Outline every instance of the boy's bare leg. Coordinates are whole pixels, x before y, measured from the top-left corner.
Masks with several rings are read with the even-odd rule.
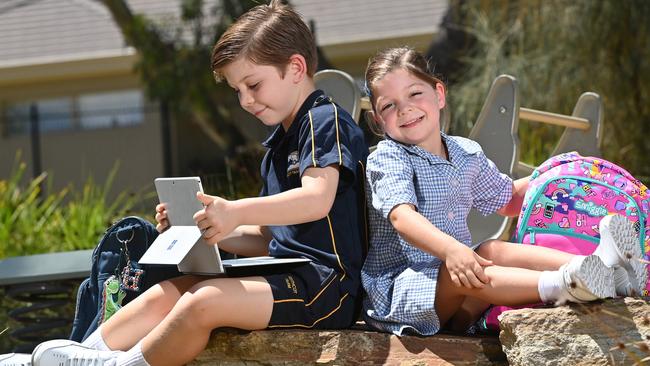
[[[441,326],[445,325],[460,309],[466,296],[475,298],[487,303],[513,306],[541,302],[538,291],[538,283],[541,272],[522,268],[491,266],[485,267],[485,272],[491,281],[482,289],[478,288],[456,287],[451,280],[445,264],[440,267],[436,295],[436,312],[439,318]]]
[[[141,345],[144,356],[148,363],[155,366],[162,365],[177,365],[184,364],[192,360],[206,347],[212,329],[224,326],[250,330],[267,328],[273,310],[273,296],[270,286],[263,277],[248,277],[246,278],[222,278],[205,280],[190,288],[187,293],[183,294],[171,311],[143,340]]]
[[[518,244],[506,242],[499,240],[488,240],[480,245],[476,252],[485,259],[492,260],[494,264],[499,266],[524,268],[538,271],[551,270],[557,270],[562,265],[570,261],[574,254],[569,253],[550,248],[533,245]]]
[[[175,305],[183,293],[205,278],[196,276],[183,276],[162,282],[152,287],[125,306],[100,327],[103,340],[111,350],[129,350],[163,320]]]

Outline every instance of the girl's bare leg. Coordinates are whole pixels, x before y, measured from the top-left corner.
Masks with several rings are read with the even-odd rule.
[[[525,245],[506,242],[498,240],[488,240],[480,245],[476,252],[482,257],[493,261],[495,265],[507,267],[513,267],[524,268],[538,271],[551,270],[557,270],[562,265],[570,261],[576,255],[550,248],[533,245]]]
[[[144,337],[165,318],[180,298],[182,294],[205,278],[194,276],[183,276],[162,282],[150,288],[121,309],[99,328],[106,345],[113,350],[128,350]]]
[[[488,308],[491,304],[489,303],[474,297],[465,297],[459,308],[449,321],[448,329],[452,331],[462,333],[469,329],[470,326],[478,321],[482,315]]]
[[[212,329],[224,326],[250,330],[267,328],[273,308],[273,298],[271,288],[263,277],[248,277],[246,278],[221,278],[205,280],[193,286],[183,295],[165,318],[143,338],[141,346],[144,356],[148,363],[154,366],[163,365],[177,365],[184,364],[192,360],[206,347]]]
[[[456,287],[451,280],[445,264],[440,267],[436,295],[436,310],[442,327],[459,311],[466,297],[472,297],[488,303],[513,306],[541,302],[538,292],[538,283],[541,272],[522,268],[504,267],[496,265],[485,267],[485,272],[491,281],[483,288]]]
[[[480,245],[476,252],[482,257],[493,261],[495,265],[506,267],[517,267],[539,271],[548,270],[557,270],[562,265],[568,262],[575,255],[549,248],[531,245],[525,245],[506,242],[498,240],[488,240]],[[450,329],[457,331],[461,331],[465,330],[478,319],[487,308],[491,304],[476,298],[468,297],[462,303],[450,321]]]

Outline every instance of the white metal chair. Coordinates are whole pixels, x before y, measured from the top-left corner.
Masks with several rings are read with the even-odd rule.
[[[519,161],[518,120],[519,105],[518,98],[518,86],[515,78],[508,75],[500,75],[493,82],[478,118],[470,133],[469,138],[479,143],[487,157],[494,162],[501,172],[505,173],[512,177]],[[473,243],[478,243],[490,239],[506,239],[511,225],[514,220],[494,213],[486,217],[476,210],[472,209],[468,217],[468,224],[472,237]]]
[[[317,88],[322,90],[332,97],[334,101],[350,113],[354,120],[358,123],[361,110],[360,101],[361,103],[361,93],[353,78],[348,74],[339,70],[327,69],[316,72],[314,76],[314,81]]]

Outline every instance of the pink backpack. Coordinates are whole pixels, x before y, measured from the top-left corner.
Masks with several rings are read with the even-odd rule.
[[[592,157],[584,157],[575,152],[571,152],[555,156],[541,164],[533,173],[524,200],[515,233],[515,242],[549,247],[576,254],[591,254],[597,247],[600,237],[598,226],[601,219],[608,214],[621,214],[634,222],[639,236],[639,245],[646,261],[650,258],[650,226],[647,220],[650,209],[650,198],[646,186],[629,174],[625,169],[605,160]],[[484,326],[489,329],[499,329],[497,316],[511,307],[495,306],[486,313]],[[649,282],[641,295],[647,296],[650,288]]]

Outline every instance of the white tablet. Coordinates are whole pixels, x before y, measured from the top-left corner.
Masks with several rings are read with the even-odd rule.
[[[160,203],[165,203],[167,207],[167,213],[170,226],[184,226],[186,225],[195,226],[196,224],[192,216],[203,207],[202,203],[196,197],[197,192],[203,192],[201,181],[199,177],[175,177],[173,178],[156,178],[154,182]]]

